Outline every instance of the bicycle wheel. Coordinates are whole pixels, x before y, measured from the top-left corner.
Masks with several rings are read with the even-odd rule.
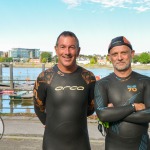
[[[0,115],[0,139],[2,139],[4,132],[4,123],[2,118],[1,117]]]

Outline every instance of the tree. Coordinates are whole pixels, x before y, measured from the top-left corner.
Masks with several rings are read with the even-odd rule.
[[[0,62],[5,62],[5,58],[4,57],[0,57]]]
[[[137,55],[136,54],[133,58],[133,63],[135,63],[139,62],[139,56]]]
[[[150,55],[147,53],[146,52],[142,53],[139,57],[139,62],[143,63],[144,64],[150,63]]]
[[[7,59],[6,57],[6,62],[13,62],[13,58],[12,57],[8,57]]]
[[[45,59],[44,57],[41,61],[42,63],[46,63],[47,61],[46,57]]]
[[[46,62],[51,62],[52,58],[51,53],[49,52],[42,52],[41,55],[41,63],[44,57],[46,60]],[[44,61],[45,61],[45,60],[44,59]]]
[[[58,63],[58,56],[56,54],[53,58],[53,62],[56,63]]]
[[[96,64],[97,62],[97,58],[96,57],[92,57],[90,60],[90,64]]]

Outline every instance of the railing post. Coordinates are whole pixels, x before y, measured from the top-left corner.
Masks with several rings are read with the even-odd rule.
[[[42,63],[42,71],[45,71],[45,63]]]
[[[2,99],[2,95],[0,95],[0,107],[1,111],[3,109],[2,106],[3,108]]]
[[[2,63],[0,63],[0,82],[2,82]]]
[[[10,63],[10,88],[13,89],[14,89],[13,76],[13,65],[14,64]]]

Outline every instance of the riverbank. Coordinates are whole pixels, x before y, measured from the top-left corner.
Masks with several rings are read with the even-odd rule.
[[[55,64],[53,63],[44,63],[46,64],[40,63],[36,64],[30,63],[15,63],[14,62],[13,67],[18,68],[42,68],[43,64],[45,67],[45,68],[49,68],[53,66]],[[84,64],[86,65],[82,64],[77,64],[85,68],[92,68],[90,69],[98,68],[102,68],[113,69],[113,68],[112,64],[105,65],[95,64]],[[148,70],[150,69],[150,65],[146,64],[142,64],[138,65],[136,64],[132,64],[132,68],[135,69]]]

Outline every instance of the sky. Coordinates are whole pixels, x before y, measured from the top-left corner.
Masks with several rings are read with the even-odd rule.
[[[7,51],[13,48],[37,48],[43,51],[51,51],[55,55],[54,47],[57,38],[60,33],[64,31],[71,31],[75,33],[79,40],[80,44],[81,50],[80,54],[89,55],[99,54],[102,55],[106,55],[108,50],[108,46],[112,38],[119,36],[125,36],[131,43],[136,53],[138,53],[150,51],[150,18],[150,0],[0,0],[0,51]]]

